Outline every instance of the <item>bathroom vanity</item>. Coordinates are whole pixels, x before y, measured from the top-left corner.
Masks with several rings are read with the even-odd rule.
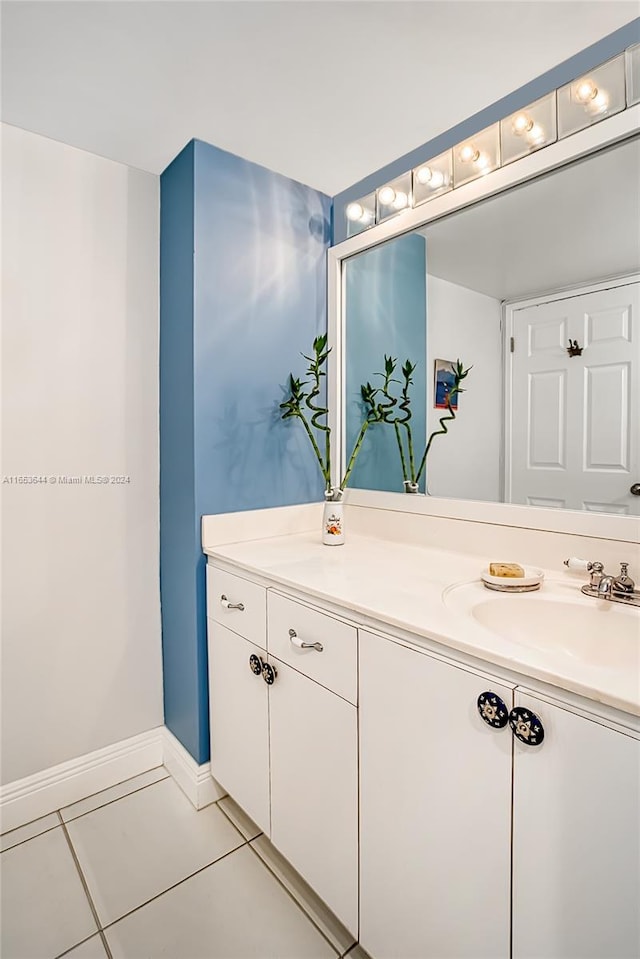
[[[637,957],[640,939],[640,612],[582,596],[577,576],[549,569],[542,592],[515,597],[489,593],[477,582],[482,562],[475,556],[355,535],[339,551],[320,546],[318,533],[302,533],[208,548],[207,582],[212,773],[375,959],[574,957]],[[461,596],[478,589],[477,603],[511,601],[513,628],[490,629],[454,596],[457,582]],[[519,633],[518,623],[535,620],[540,603],[556,604],[558,628]],[[590,614],[601,632],[601,647],[584,641]],[[579,628],[570,629],[573,609]]]

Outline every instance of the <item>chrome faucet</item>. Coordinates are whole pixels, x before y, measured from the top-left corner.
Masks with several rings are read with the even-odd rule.
[[[634,582],[628,574],[628,563],[621,563],[620,575],[616,576],[605,573],[603,564],[597,561],[591,562],[572,559],[564,561],[569,568],[581,568],[590,573],[590,582],[581,588],[582,593],[588,596],[614,602],[618,602],[640,607],[640,591],[636,590]]]

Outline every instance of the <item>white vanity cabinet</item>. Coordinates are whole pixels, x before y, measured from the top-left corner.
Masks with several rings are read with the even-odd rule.
[[[512,737],[509,729],[496,730],[483,723],[476,709],[477,696],[486,691],[495,692],[510,709],[513,689],[414,648],[407,647],[371,633],[360,633],[360,942],[374,959],[444,959],[455,956],[470,959],[508,959],[510,938],[511,770]]]
[[[541,717],[546,738],[540,747],[530,748],[514,739],[513,898],[513,959],[636,959],[640,954],[640,740],[633,733],[559,705],[516,690],[516,703]]]
[[[352,625],[209,564],[207,571],[208,628],[212,774],[257,824],[349,930],[358,935],[358,800],[357,631]]]
[[[468,959],[625,959],[640,956],[640,744],[637,734],[569,707],[512,688],[423,651],[379,636],[360,632],[360,793],[361,944],[376,959],[442,959],[459,956]],[[508,725],[500,730],[484,724],[477,711],[477,696],[490,690],[505,702],[540,718],[544,735],[539,745],[526,745],[517,740]]]

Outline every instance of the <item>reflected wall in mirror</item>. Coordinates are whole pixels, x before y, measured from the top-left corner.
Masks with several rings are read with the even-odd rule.
[[[385,353],[398,361],[394,378],[401,380],[400,367],[407,358],[417,364],[411,388],[415,455],[421,457],[427,439],[447,411],[434,406],[434,360],[459,360],[471,369],[453,421],[447,421],[448,433],[434,437],[421,490],[435,496],[626,514],[640,514],[640,497],[630,491],[640,480],[640,336],[640,138],[636,137],[358,254],[344,261],[345,441],[350,449],[362,419],[361,384],[381,387]],[[393,425],[377,424],[369,430],[351,485],[360,488],[402,492],[403,474]]]

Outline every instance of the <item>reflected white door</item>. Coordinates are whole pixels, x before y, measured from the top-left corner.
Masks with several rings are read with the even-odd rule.
[[[511,405],[507,424],[506,501],[530,505],[631,514],[640,514],[640,496],[631,495],[630,486],[640,482],[638,417],[640,409],[638,386],[640,362],[640,340],[638,326],[640,315],[640,283],[629,282],[609,289],[577,295],[513,310],[514,351],[511,355]],[[583,354],[571,357],[566,350],[570,340],[578,342]]]

